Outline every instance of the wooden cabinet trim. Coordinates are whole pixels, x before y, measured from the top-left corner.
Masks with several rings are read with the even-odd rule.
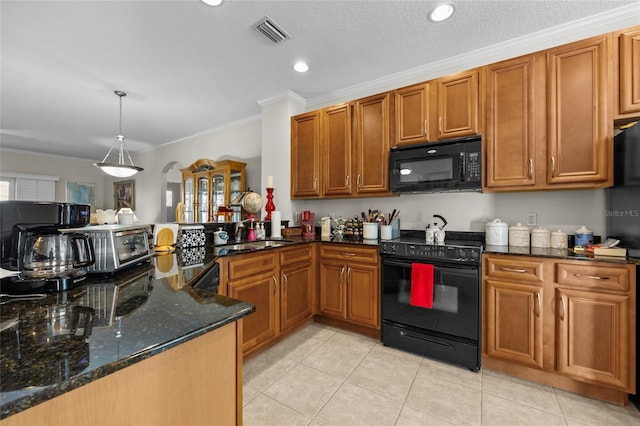
[[[271,251],[266,253],[246,254],[230,257],[228,261],[227,269],[228,273],[227,276],[230,281],[236,280],[262,273],[273,271],[277,268],[278,264],[276,252]]]
[[[620,32],[617,47],[617,58],[619,67],[618,78],[618,89],[617,118],[640,118],[640,26]]]
[[[355,246],[355,245],[346,246],[342,244],[326,244],[322,243],[320,247],[320,256],[323,258],[328,258],[352,262],[379,264],[379,253],[377,247],[368,248]]]

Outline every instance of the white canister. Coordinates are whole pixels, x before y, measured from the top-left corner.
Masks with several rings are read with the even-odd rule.
[[[530,229],[518,222],[517,224],[509,227],[509,245],[516,247],[529,247],[530,243]]]
[[[228,233],[221,228],[217,229],[219,230],[213,233],[214,237],[214,245],[222,245],[227,244],[228,238]]]
[[[531,247],[542,248],[550,248],[550,231],[543,227],[539,227],[532,230],[531,233]]]
[[[496,246],[507,246],[509,243],[509,228],[507,223],[503,222],[499,219],[496,219],[492,221],[487,223],[485,228],[486,234],[486,244]]]
[[[378,239],[379,222],[364,222],[363,225],[363,238],[366,239]]]
[[[551,242],[551,248],[556,249],[568,249],[568,237],[566,233],[559,229],[558,230],[551,232],[550,240]]]
[[[575,231],[575,246],[585,246],[591,244],[593,244],[594,240],[593,236],[593,232],[585,227],[586,226],[582,226]]]

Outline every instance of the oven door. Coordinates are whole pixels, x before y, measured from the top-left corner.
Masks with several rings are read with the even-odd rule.
[[[382,265],[381,302],[382,320],[412,327],[431,333],[446,335],[475,341],[479,341],[480,283],[480,266],[466,265],[448,265],[441,263],[434,263],[434,280],[433,307],[429,309],[410,305],[411,279],[412,264],[414,260],[383,256]]]

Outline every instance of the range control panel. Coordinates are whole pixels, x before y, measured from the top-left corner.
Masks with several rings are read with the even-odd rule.
[[[423,244],[400,242],[382,242],[380,248],[380,255],[389,255],[413,259],[450,261],[471,264],[480,264],[482,251],[480,247],[430,244]]]

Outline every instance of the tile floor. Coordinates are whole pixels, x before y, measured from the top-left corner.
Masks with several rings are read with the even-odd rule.
[[[568,426],[591,425],[640,425],[640,412],[632,405],[621,407],[486,370],[477,373],[458,367],[382,346],[377,340],[318,324],[314,322],[244,364],[244,422],[245,426],[264,425],[288,426],[293,425],[349,425],[434,425],[500,425],[564,425]]]

